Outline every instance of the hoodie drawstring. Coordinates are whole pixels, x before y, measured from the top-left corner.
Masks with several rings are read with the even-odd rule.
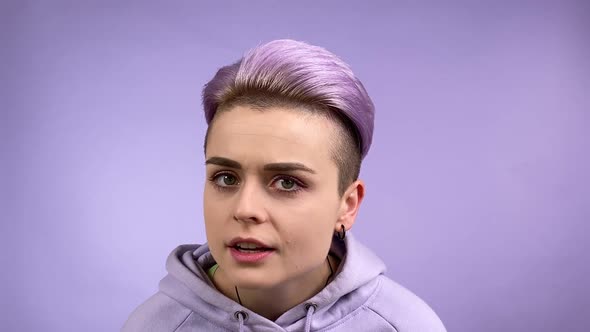
[[[311,330],[312,317],[317,309],[317,304],[313,303],[308,303],[304,306],[307,312],[305,320],[305,327],[304,332],[310,332]],[[247,313],[243,311],[236,311],[234,314],[234,318],[238,320],[239,326],[239,332],[244,332],[244,324],[248,317]]]
[[[311,327],[312,317],[315,312],[316,308],[317,310],[317,305],[314,303],[309,303],[305,305],[307,312],[305,324],[305,332],[309,332],[311,331]]]
[[[244,324],[248,317],[248,315],[246,312],[242,311],[237,311],[234,313],[234,317],[238,320],[239,324],[239,332],[244,332]]]

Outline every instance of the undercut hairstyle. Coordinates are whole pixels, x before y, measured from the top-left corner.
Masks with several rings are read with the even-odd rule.
[[[374,126],[374,106],[365,88],[346,63],[332,53],[323,48],[295,40],[275,40],[259,46],[249,51],[236,63],[220,68],[214,77],[205,85],[202,95],[205,116],[208,126],[204,147],[206,151],[209,131],[218,112],[229,111],[234,107],[240,105],[249,106],[263,111],[272,107],[285,107],[302,110],[328,118],[337,126],[336,134],[333,138],[330,146],[332,157],[339,171],[338,192],[341,197],[347,187],[358,178],[362,160],[367,154],[371,144]]]

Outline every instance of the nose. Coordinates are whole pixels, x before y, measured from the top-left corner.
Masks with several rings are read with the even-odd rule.
[[[265,207],[264,196],[264,190],[255,183],[251,182],[249,183],[244,183],[237,194],[237,201],[234,210],[233,219],[239,222],[243,222],[262,223],[268,220],[268,215]]]

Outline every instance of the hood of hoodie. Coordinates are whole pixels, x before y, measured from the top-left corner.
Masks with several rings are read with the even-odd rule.
[[[167,276],[161,280],[159,287],[162,292],[215,325],[228,329],[234,329],[238,323],[254,330],[275,330],[279,328],[287,330],[299,330],[313,318],[314,326],[327,326],[341,319],[364,304],[374,291],[376,278],[385,272],[385,265],[377,256],[355,239],[349,232],[344,242],[334,238],[332,243],[331,252],[340,258],[341,262],[334,278],[322,291],[306,301],[292,308],[273,321],[259,315],[242,306],[215,289],[206,272],[215,262],[207,245],[181,245],[170,254],[166,262]],[[239,313],[247,313],[241,319]]]

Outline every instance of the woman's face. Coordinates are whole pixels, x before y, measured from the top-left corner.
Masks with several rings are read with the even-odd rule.
[[[206,150],[206,171],[207,179],[204,192],[204,211],[207,239],[214,259],[238,288],[267,288],[297,279],[318,269],[325,261],[342,207],[341,199],[338,193],[338,168],[332,159],[330,146],[334,141],[336,127],[330,120],[303,112],[284,108],[272,108],[260,111],[247,106],[237,106],[228,111],[218,113],[210,130]],[[272,250],[251,248],[262,244]]]

